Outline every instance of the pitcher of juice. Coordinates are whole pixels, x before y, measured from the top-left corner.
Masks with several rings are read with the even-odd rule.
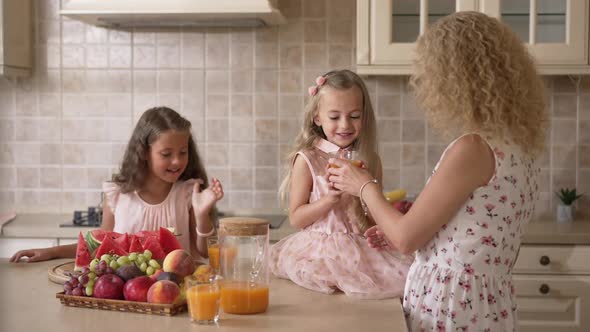
[[[269,274],[268,261],[270,252],[269,239],[269,221],[262,219],[233,217],[221,219],[218,236],[220,271],[223,281],[221,285],[221,307],[225,313],[234,314],[253,314],[266,312],[269,302]]]

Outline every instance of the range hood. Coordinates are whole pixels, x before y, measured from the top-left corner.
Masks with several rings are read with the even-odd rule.
[[[60,14],[78,20],[99,26],[121,28],[194,27],[251,27],[277,25],[286,22],[276,5],[276,0],[67,0],[63,2]]]

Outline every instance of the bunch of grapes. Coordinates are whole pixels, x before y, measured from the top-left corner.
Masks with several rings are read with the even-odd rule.
[[[84,267],[80,272],[75,272],[70,275],[70,279],[64,283],[64,291],[66,295],[83,296],[92,296],[95,281],[97,277],[96,273],[92,272],[88,267]]]

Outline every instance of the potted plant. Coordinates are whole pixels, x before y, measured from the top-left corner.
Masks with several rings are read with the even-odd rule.
[[[569,222],[573,221],[574,215],[573,207],[573,203],[584,194],[577,194],[576,189],[563,188],[558,192],[556,193],[560,201],[557,207],[557,222]]]

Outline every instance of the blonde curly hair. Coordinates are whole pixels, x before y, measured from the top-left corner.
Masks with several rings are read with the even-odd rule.
[[[417,41],[414,74],[410,79],[417,101],[425,110],[429,124],[446,136],[469,132],[476,132],[498,138],[505,138],[520,146],[528,154],[535,155],[543,151],[548,120],[545,102],[545,90],[543,82],[536,71],[534,61],[519,38],[511,31],[509,27],[498,20],[478,12],[457,12],[435,22]]]

